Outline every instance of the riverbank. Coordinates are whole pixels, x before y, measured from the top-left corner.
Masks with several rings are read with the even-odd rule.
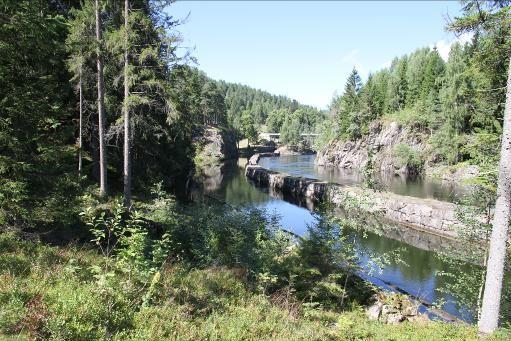
[[[264,295],[253,292],[241,269],[218,267],[189,269],[178,264],[167,265],[161,270],[159,278],[151,288],[154,299],[142,304],[136,287],[131,287],[121,273],[113,272],[106,282],[100,284],[92,277],[89,269],[104,266],[104,259],[94,251],[74,246],[60,247],[50,247],[34,242],[18,240],[11,235],[0,234],[0,256],[2,260],[0,278],[0,339],[12,339],[52,338],[62,339],[109,339],[138,340],[181,339],[185,340],[202,339],[244,339],[319,340],[348,339],[373,339],[406,340],[418,338],[425,339],[477,340],[477,329],[471,326],[427,321],[389,325],[368,319],[361,307],[342,312],[329,311],[318,307],[310,307],[283,292],[278,295]],[[493,340],[505,340],[506,336],[499,332]],[[7,274],[6,269],[10,263],[11,272]],[[114,283],[122,286],[112,287]]]
[[[463,232],[467,227],[458,217],[459,207],[455,204],[438,200],[412,197],[388,192],[381,192],[366,188],[354,186],[345,186],[309,178],[304,178],[266,169],[258,165],[261,157],[277,156],[279,154],[269,153],[253,155],[245,170],[246,176],[260,186],[268,187],[299,199],[310,201],[312,205],[324,202],[331,202],[334,206],[361,210],[379,216],[385,220],[415,229],[419,231],[433,234],[448,238],[456,238],[459,232]]]

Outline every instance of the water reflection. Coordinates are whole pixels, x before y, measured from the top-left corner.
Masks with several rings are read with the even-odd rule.
[[[270,157],[261,158],[259,163],[262,167],[273,170],[287,173],[291,175],[313,178],[349,186],[358,185],[363,182],[363,175],[360,171],[347,169],[341,169],[333,167],[315,166],[314,161],[315,155],[288,155],[290,156]],[[462,187],[431,179],[416,178],[412,179],[402,175],[387,174],[379,173],[375,175],[377,181],[382,185],[385,190],[398,194],[423,198],[432,198],[440,200],[453,201],[458,197],[463,194],[466,190]]]
[[[375,273],[376,277],[386,282],[394,284],[408,292],[429,302],[442,298],[447,302],[444,310],[456,316],[462,317],[468,321],[472,321],[472,316],[456,306],[454,298],[447,294],[438,291],[439,286],[447,284],[448,278],[437,276],[440,271],[464,271],[475,265],[464,265],[454,269],[433,251],[441,249],[445,250],[457,248],[452,241],[441,237],[420,233],[410,228],[401,228],[397,227],[385,229],[383,235],[369,231],[362,233],[357,230],[344,229],[343,233],[347,234],[353,243],[362,262],[368,262],[368,254],[382,255],[399,249],[401,258],[405,263],[392,261],[379,273]],[[286,198],[281,194],[254,186],[244,175],[244,169],[247,159],[241,159],[237,162],[229,163],[220,168],[221,177],[217,172],[211,172],[215,175],[213,180],[205,178],[201,180],[202,185],[195,188],[193,195],[197,200],[201,200],[205,197],[240,207],[251,206],[263,209],[278,214],[281,218],[281,225],[286,229],[302,236],[307,234],[308,226],[316,222],[316,217],[309,209],[313,208],[313,203],[293,201],[293,198]],[[335,212],[340,216],[347,215],[341,209]],[[372,226],[369,220],[365,222],[368,229]],[[303,176],[312,176],[315,174],[299,173]],[[288,168],[286,172],[292,174],[294,169]],[[288,163],[283,163],[282,168],[290,167]],[[310,165],[310,159],[303,162]]]

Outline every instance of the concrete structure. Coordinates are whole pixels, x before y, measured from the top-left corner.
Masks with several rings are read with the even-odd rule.
[[[263,139],[277,143],[281,142],[280,141],[280,133],[262,132],[263,133],[259,133],[259,139]],[[311,145],[314,141],[314,139],[320,134],[310,133],[303,133],[299,135],[303,138],[301,139],[307,140]]]

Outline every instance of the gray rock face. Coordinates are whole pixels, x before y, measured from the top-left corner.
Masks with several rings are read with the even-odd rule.
[[[210,126],[205,129],[203,135],[195,140],[194,144],[197,151],[196,160],[200,163],[199,166],[202,167],[218,163],[221,161],[236,158],[238,154],[236,146],[236,142],[232,134],[220,128]]]
[[[351,169],[363,169],[367,164],[370,150],[373,155],[374,168],[383,172],[406,174],[409,170],[399,164],[394,154],[394,147],[399,144],[404,144],[409,146],[414,149],[420,150],[424,148],[424,145],[420,138],[411,134],[401,125],[396,122],[392,122],[387,125],[380,122],[374,122],[370,127],[369,134],[355,141],[334,141],[318,152],[315,161],[317,165]]]
[[[408,297],[404,295],[399,295],[391,293],[387,293],[381,292],[372,306],[366,309],[366,316],[371,320],[373,320],[388,324],[397,324],[406,321],[417,321],[421,320],[426,321],[428,320],[427,316],[418,312],[418,304]]]

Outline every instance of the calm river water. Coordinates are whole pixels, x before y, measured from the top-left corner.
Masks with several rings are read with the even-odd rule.
[[[259,163],[262,167],[273,170],[303,177],[308,177],[331,182],[338,183],[342,185],[359,185],[364,181],[361,173],[356,171],[339,169],[334,167],[326,167],[314,165],[314,161],[315,155],[289,155],[291,156],[271,157],[266,157],[261,159]],[[448,184],[431,179],[425,180],[420,178],[410,179],[403,176],[393,175],[384,176],[376,173],[377,177],[376,179],[382,188],[384,190],[398,194],[422,198],[432,198],[445,201],[452,201],[465,192],[463,188],[452,184]]]
[[[399,288],[428,302],[445,301],[444,310],[453,315],[468,321],[474,320],[472,314],[457,303],[453,296],[440,290],[450,284],[448,278],[439,274],[446,271],[455,273],[468,272],[476,265],[454,265],[439,255],[434,250],[445,249],[451,241],[421,233],[408,228],[379,235],[371,232],[363,233],[347,230],[343,232],[349,234],[363,263],[369,260],[363,255],[374,254],[379,255],[399,249],[401,258],[406,264],[399,262],[392,262],[381,270],[372,274],[371,281],[383,287],[390,283]],[[289,202],[265,189],[258,188],[247,179],[244,174],[246,159],[240,159],[236,162],[227,164],[220,170],[214,171],[204,180],[203,189],[199,195],[205,194],[218,200],[236,206],[261,208],[279,214],[283,228],[302,236],[307,235],[308,226],[315,223],[317,215],[295,203]],[[332,169],[318,168],[313,165],[313,156],[294,156],[277,158],[262,158],[260,164],[264,167],[285,172],[289,174],[338,182],[342,184],[355,184],[360,182],[360,178],[355,174],[346,175]],[[452,198],[457,189],[443,187],[439,183],[412,182],[401,179],[395,179],[385,183],[389,190],[402,194],[443,199]]]

